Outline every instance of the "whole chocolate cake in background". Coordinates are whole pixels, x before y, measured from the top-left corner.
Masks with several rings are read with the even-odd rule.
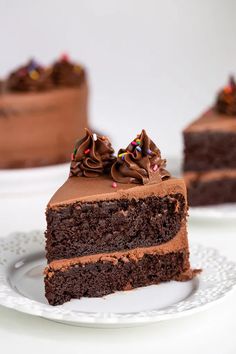
[[[114,151],[108,138],[94,134],[87,130],[85,137],[78,142],[72,155],[70,177],[54,195],[49,202],[47,208],[46,253],[48,265],[45,271],[45,289],[46,297],[51,305],[59,305],[73,298],[90,297],[100,297],[118,291],[127,290],[171,280],[190,280],[197,272],[190,269],[186,222],[188,206],[187,205],[185,185],[183,179],[172,178],[165,168],[166,161],[162,159],[160,151],[144,130],[124,149],[120,149],[117,159],[114,155]]]
[[[218,95],[214,106],[208,110],[198,119],[189,125],[184,131],[184,163],[183,167],[184,173],[184,178],[187,186],[189,205],[196,206],[235,202],[236,202],[236,84],[234,78],[231,77],[228,85],[221,90]]]
[[[35,61],[31,60],[25,65],[12,72],[6,80],[0,82],[0,169],[33,167],[51,165],[66,162],[70,157],[70,153],[77,138],[83,135],[84,128],[88,126],[87,108],[88,92],[88,87],[86,74],[84,68],[77,64],[71,62],[67,56],[63,55],[60,59],[50,67],[43,67]]]

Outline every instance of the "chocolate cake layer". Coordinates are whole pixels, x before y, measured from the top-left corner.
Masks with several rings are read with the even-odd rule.
[[[191,206],[196,206],[226,203],[236,202],[236,178],[226,178],[214,179],[210,180],[210,179],[205,180],[200,178],[200,179],[193,180],[189,181],[187,185],[188,191],[188,201]]]
[[[161,255],[157,254],[146,254],[139,260],[124,258],[117,259],[116,262],[107,260],[84,264],[76,264],[62,270],[50,270],[50,265],[46,272],[45,285],[46,296],[50,305],[59,305],[73,298],[90,297],[100,297],[117,291],[128,290],[139,287],[154,284],[165,281],[169,281],[175,277],[179,277],[183,272],[189,269],[188,257],[189,255],[187,250],[184,249],[177,252],[173,252]]]
[[[137,248],[131,250],[91,255],[80,257],[52,261],[45,270],[45,283],[46,297],[51,305],[58,305],[70,300],[71,298],[90,297],[98,297],[112,293],[121,290],[129,290],[137,287],[150,285],[169,280],[181,280],[185,281],[193,278],[200,271],[190,269],[188,243],[186,227],[186,223],[182,222],[181,229],[173,239],[160,245],[149,247]]]
[[[140,199],[125,199],[83,203],[79,202],[74,203],[69,206],[62,206],[54,210],[49,209],[47,212],[47,221],[46,244],[47,258],[49,262],[56,259],[70,258],[83,255],[122,250],[131,249],[138,247],[146,247],[160,244],[173,238],[179,230],[181,225],[181,221],[185,218],[186,208],[184,196],[180,194],[172,194],[164,197],[152,196]]]
[[[230,168],[236,168],[236,131],[234,132],[205,131],[197,132],[184,132],[184,142],[185,146],[184,153],[184,171],[209,171],[213,169]]]

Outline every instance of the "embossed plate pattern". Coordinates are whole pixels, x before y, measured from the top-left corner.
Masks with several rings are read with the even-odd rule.
[[[194,268],[203,268],[203,273],[193,280],[186,282],[170,282],[138,289],[126,292],[121,292],[100,298],[73,300],[61,306],[53,307],[47,304],[43,291],[43,277],[42,272],[46,262],[44,256],[44,236],[42,231],[33,231],[29,233],[16,233],[0,240],[0,305],[33,315],[73,325],[97,327],[117,327],[141,325],[183,316],[202,310],[213,304],[218,300],[223,298],[233,287],[236,283],[236,264],[229,261],[215,250],[198,245],[191,245],[191,263]]]

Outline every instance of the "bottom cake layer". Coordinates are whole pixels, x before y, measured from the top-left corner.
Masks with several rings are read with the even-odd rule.
[[[99,259],[95,262],[81,263],[78,258],[78,262],[73,261],[64,267],[57,267],[56,263],[48,266],[45,271],[45,285],[46,297],[50,305],[59,305],[73,298],[90,297],[100,297],[117,291],[126,290],[172,280],[188,280],[194,276],[194,271],[192,272],[189,267],[189,253],[187,248],[164,254],[145,253],[141,258],[137,258],[130,256],[113,257],[108,254]]]
[[[209,172],[209,173],[200,174],[192,173],[186,173],[185,176],[186,183],[188,194],[188,202],[190,206],[198,206],[219,204],[236,202],[236,176],[221,176],[221,178],[216,178],[218,177]]]

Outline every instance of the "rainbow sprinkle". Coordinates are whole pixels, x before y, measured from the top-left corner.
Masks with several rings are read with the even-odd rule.
[[[152,153],[152,152],[149,148],[147,151],[148,156],[149,155],[153,154]]]
[[[86,154],[87,155],[90,151],[90,149],[86,149],[84,152],[84,154]]]
[[[31,60],[31,61],[28,67],[28,71],[30,72],[36,70],[38,67],[39,66],[35,60]]]
[[[93,136],[93,140],[96,141],[97,141],[97,134],[94,133]]]
[[[122,153],[118,154],[118,157],[121,157],[129,153],[127,152]]]
[[[131,145],[136,146],[138,145],[136,141],[132,141],[131,144]]]
[[[233,90],[231,86],[225,86],[227,87],[223,87],[225,88],[223,89],[225,93],[232,93]]]
[[[30,79],[37,80],[39,79],[39,74],[36,70],[32,70],[29,74],[29,76],[32,78]]]
[[[117,188],[117,183],[115,182],[113,182],[112,185],[113,188]]]
[[[153,165],[152,169],[155,173],[158,169],[158,165],[156,163],[155,165]]]
[[[74,72],[79,73],[82,71],[81,67],[79,65],[75,65],[74,68]]]
[[[68,62],[69,61],[69,57],[68,54],[64,53],[61,55],[61,61],[65,61]]]
[[[136,146],[136,151],[137,149],[140,153],[142,150],[140,146]]]

